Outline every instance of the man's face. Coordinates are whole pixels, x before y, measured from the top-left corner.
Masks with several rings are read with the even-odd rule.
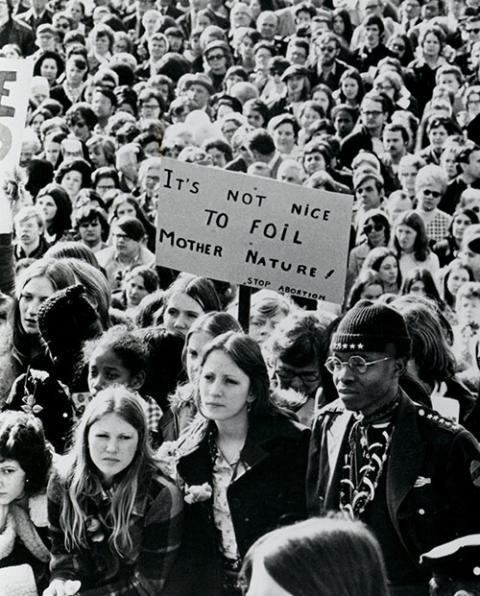
[[[465,30],[468,37],[468,41],[472,44],[480,40],[480,20],[475,21],[470,21],[465,24]]]
[[[378,25],[370,25],[365,27],[365,41],[368,48],[374,48],[378,46],[380,42],[380,31]]]
[[[362,7],[363,9],[363,17],[375,15],[376,16],[382,16],[382,11],[383,7],[379,0],[364,0]]]
[[[371,131],[375,131],[382,127],[385,121],[385,115],[381,103],[367,98],[362,101],[361,110],[362,120],[367,129]]]
[[[265,39],[273,39],[275,35],[277,26],[277,21],[274,15],[266,15],[262,18],[259,18],[258,23],[258,30],[261,35]]]
[[[201,109],[205,107],[208,103],[210,95],[207,90],[203,85],[196,84],[192,84],[187,92],[187,96],[190,101],[192,105],[193,109]]]
[[[450,73],[445,73],[440,75],[438,81],[437,85],[444,85],[456,94],[460,88],[460,83],[455,75]]]
[[[388,398],[392,393],[392,386],[395,379],[395,361],[392,357],[394,352],[345,352],[335,351],[332,355],[345,363],[353,356],[362,356],[366,362],[381,361],[368,367],[365,373],[360,374],[347,365],[342,366],[333,372],[333,380],[339,396],[348,410],[357,411],[368,414],[374,411],[383,403],[388,403]]]
[[[412,20],[417,18],[420,16],[421,8],[421,3],[416,0],[406,0],[402,5],[405,15],[408,20]]]
[[[428,0],[423,6],[421,11],[422,15],[425,20],[429,20],[437,16],[439,16],[440,12],[440,8],[438,0]]]
[[[464,167],[464,171],[470,176],[476,180],[480,180],[480,151],[475,151],[470,154],[469,161]]]
[[[355,194],[360,205],[363,210],[367,210],[379,207],[381,202],[381,196],[374,179],[367,179],[355,189]]]
[[[34,155],[34,147],[32,143],[28,142],[23,142],[21,148],[20,158],[19,165],[22,167],[28,167]]]
[[[123,257],[128,258],[132,258],[137,255],[140,247],[140,243],[128,237],[122,229],[116,226],[113,232],[113,245],[117,254]]]
[[[294,366],[279,359],[275,364],[274,372],[275,376],[279,383],[281,388],[288,389],[292,389],[306,396],[314,396],[321,383],[321,380],[318,362],[314,359],[303,366]]]
[[[339,137],[342,138],[346,137],[353,129],[354,125],[354,121],[352,116],[349,112],[345,110],[340,110],[336,115],[334,121],[334,126],[336,130]]]
[[[397,131],[385,131],[383,137],[383,144],[387,153],[388,153],[394,158],[398,158],[404,155],[406,148],[406,144],[402,136],[401,132]]]
[[[338,54],[338,46],[332,39],[327,42],[323,41],[319,41],[316,46],[316,50],[318,57],[319,62],[321,66],[329,67],[333,64]]]
[[[37,219],[34,216],[17,223],[15,226],[16,238],[20,241],[22,245],[36,247],[39,243],[42,232],[42,229],[39,224]]]

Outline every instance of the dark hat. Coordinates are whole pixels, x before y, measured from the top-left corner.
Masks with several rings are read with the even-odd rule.
[[[447,578],[454,581],[473,581],[480,582],[480,534],[473,534],[458,538],[446,543],[439,545],[428,552],[421,555],[420,559],[420,563],[431,570],[432,575],[437,578]]]
[[[330,347],[331,351],[352,352],[364,351],[369,352],[382,352],[389,343],[395,345],[399,355],[408,356],[410,352],[411,342],[404,319],[401,314],[392,308],[381,304],[375,304],[370,306],[356,307],[347,312],[332,337]]]
[[[191,65],[185,57],[178,53],[174,52],[167,52],[156,65],[156,73],[166,75],[170,77],[172,81],[177,82],[181,76],[189,72],[191,67]]]
[[[87,298],[84,287],[80,284],[59,290],[49,297],[40,307],[38,313],[38,323],[40,332],[43,338],[49,346],[54,356],[69,348],[79,348],[83,342],[100,334],[102,330],[99,315]]]
[[[142,240],[146,234],[145,229],[141,221],[134,217],[128,216],[124,216],[114,223],[125,233],[127,237],[133,240],[138,242]]]
[[[283,73],[280,80],[285,81],[289,78],[295,76],[303,76],[308,77],[308,71],[305,67],[298,65],[292,65],[287,68]]]
[[[185,84],[185,89],[187,90],[193,85],[202,85],[211,95],[213,92],[213,88],[212,83],[209,77],[202,73],[197,73],[191,75]]]

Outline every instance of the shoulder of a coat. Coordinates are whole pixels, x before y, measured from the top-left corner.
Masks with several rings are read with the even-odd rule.
[[[436,411],[419,404],[415,404],[417,417],[428,426],[439,428],[449,431],[456,432],[462,429],[462,427],[450,418],[446,418]]]

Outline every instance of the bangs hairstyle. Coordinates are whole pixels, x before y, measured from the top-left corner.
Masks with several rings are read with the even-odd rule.
[[[430,253],[428,238],[424,222],[420,215],[415,210],[411,210],[401,213],[395,223],[392,245],[398,256],[401,256],[401,249],[396,236],[396,231],[400,225],[408,226],[413,229],[416,233],[413,249],[415,259],[419,261],[425,261]]]
[[[388,596],[385,566],[381,549],[377,541],[364,524],[358,521],[331,518],[308,520],[272,531],[257,540],[246,554],[241,573],[241,582],[249,585],[254,563],[262,563],[269,576],[289,593],[298,596],[317,596],[321,595],[350,596],[354,594],[365,596]]]
[[[93,424],[108,414],[115,414],[134,428],[138,434],[138,442],[135,455],[129,466],[118,475],[119,479],[114,490],[110,506],[109,519],[111,526],[111,534],[108,540],[111,548],[122,558],[128,555],[133,547],[133,542],[130,532],[130,521],[137,497],[146,483],[146,475],[154,470],[153,458],[149,447],[146,417],[135,393],[121,385],[114,385],[100,391],[87,406],[75,430],[74,442],[65,462],[67,464],[63,472],[66,481],[67,497],[63,499],[60,516],[60,524],[65,536],[65,548],[69,552],[79,549],[88,549],[87,526],[88,513],[87,508],[88,499],[100,497],[103,493],[100,475],[91,458],[88,445],[88,435]]]
[[[290,298],[271,290],[261,290],[252,295],[251,310],[251,318],[257,316],[263,318],[272,318],[280,314],[286,316],[290,314],[294,309],[294,304]]]
[[[203,353],[201,363],[202,370],[209,356],[215,351],[219,351],[231,358],[235,365],[239,368],[250,378],[250,392],[255,398],[251,405],[250,415],[255,416],[278,411],[271,398],[270,383],[267,367],[258,343],[242,332],[229,331],[215,338],[207,344]],[[196,391],[196,400],[199,404],[198,385]]]
[[[47,445],[41,421],[35,416],[13,411],[7,411],[0,414],[0,461],[15,460],[25,473],[25,492],[27,496],[35,495],[45,490],[48,478],[48,474],[52,460],[52,451]]]
[[[302,367],[307,365],[313,360],[317,361],[326,352],[325,335],[327,327],[333,319],[326,315],[322,319],[315,313],[300,311],[288,315],[277,327],[265,347],[269,356],[273,360],[278,359],[292,366]]]
[[[163,314],[168,307],[168,303],[174,294],[185,294],[197,302],[204,312],[218,311],[222,310],[221,302],[214,285],[208,278],[201,277],[186,273],[181,273],[165,292],[164,301],[165,306]]]

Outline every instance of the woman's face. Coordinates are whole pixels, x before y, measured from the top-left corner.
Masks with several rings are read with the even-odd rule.
[[[312,125],[320,119],[320,116],[317,111],[311,108],[306,108],[301,115],[299,119],[299,122],[302,128],[308,131]]]
[[[327,167],[324,156],[319,151],[315,151],[304,156],[304,160],[303,163],[305,171],[309,176],[318,171],[326,171]]]
[[[94,43],[95,51],[100,55],[105,55],[109,50],[109,40],[108,36],[104,35],[97,35],[95,38]]]
[[[403,189],[410,195],[415,193],[415,186],[416,176],[418,171],[416,167],[412,166],[404,166],[399,166],[398,176]]]
[[[389,49],[401,60],[405,54],[406,50],[406,46],[404,40],[400,37],[395,37],[390,39],[388,45]]]
[[[304,76],[293,75],[288,77],[286,84],[289,95],[293,97],[294,99],[299,98],[301,93],[304,86]]]
[[[366,235],[368,240],[368,244],[372,247],[384,246],[386,244],[385,231],[385,225],[380,222],[376,222],[372,219],[368,219],[364,225],[364,231]]]
[[[222,133],[226,140],[230,143],[234,134],[238,128],[237,124],[234,123],[236,122],[230,121],[226,121],[222,126]]]
[[[27,335],[39,335],[38,322],[38,311],[43,302],[55,292],[55,288],[47,277],[35,277],[27,282],[21,291],[19,299],[19,305],[20,323],[23,330]]]
[[[402,251],[407,252],[412,252],[414,247],[415,241],[417,236],[417,232],[413,228],[409,226],[404,224],[400,224],[396,229],[396,235],[398,243]]]
[[[346,77],[342,82],[341,86],[341,90],[346,99],[351,100],[355,100],[358,94],[359,88],[358,82],[354,78]]]
[[[439,149],[443,148],[443,146],[448,136],[447,130],[444,126],[440,126],[431,129],[428,134],[428,138],[430,143],[434,149]]]
[[[66,173],[63,177],[61,183],[64,188],[67,192],[72,201],[76,196],[80,190],[82,185],[82,176],[80,172],[74,170]]]
[[[379,284],[374,283],[364,287],[363,291],[361,293],[361,299],[364,299],[374,301],[378,299],[383,293],[383,287]]]
[[[250,5],[250,7],[252,15],[253,20],[256,21],[262,10],[259,0],[251,0]]]
[[[32,128],[35,132],[40,139],[41,137],[41,127],[42,125],[45,121],[45,116],[42,114],[37,114],[33,120],[32,121]]]
[[[164,315],[164,325],[168,332],[184,337],[195,320],[204,313],[203,309],[198,302],[183,292],[177,292],[171,296],[167,304]]]
[[[106,482],[112,482],[115,476],[127,469],[134,459],[137,450],[139,438],[138,431],[124,419],[115,413],[111,413],[103,416],[90,426],[88,433],[88,446],[89,454],[93,463]]]
[[[250,394],[250,379],[245,372],[238,367],[230,356],[219,350],[214,350],[207,358],[200,372],[199,381],[200,405],[201,413],[208,419],[223,423],[227,422],[231,423],[240,422],[246,420],[248,403],[254,401]]]
[[[383,77],[379,77],[374,81],[374,86],[375,90],[379,92],[383,92],[388,95],[390,99],[394,100],[395,92],[395,88],[392,84],[387,78]]]
[[[48,225],[54,218],[57,212],[57,206],[53,198],[49,195],[43,195],[37,200],[37,204],[43,212],[45,220]]]
[[[101,167],[108,166],[108,163],[106,158],[105,153],[101,145],[97,143],[93,145],[88,148],[88,153],[90,161],[94,169]]]
[[[285,154],[290,154],[293,150],[295,142],[294,132],[293,128],[291,124],[287,122],[280,125],[273,131],[273,139],[276,147],[279,152]]]
[[[255,63],[255,69],[267,70],[269,62],[273,55],[265,48],[261,48],[256,52],[254,57]]]
[[[417,295],[425,297],[427,296],[424,282],[420,280],[417,280],[412,283],[410,287],[409,292],[411,294]]]
[[[25,486],[26,474],[20,465],[17,460],[9,459],[5,459],[0,462],[0,506],[6,506],[23,496]]]
[[[455,296],[462,285],[470,280],[469,274],[466,270],[462,268],[458,268],[453,270],[448,277],[447,282],[447,288],[451,295]]]
[[[211,19],[206,15],[202,14],[197,17],[195,28],[198,28],[202,30],[211,25],[212,23]]]
[[[394,256],[387,256],[382,262],[379,268],[378,272],[384,283],[388,285],[392,285],[396,283],[398,278],[398,266],[397,261]]]
[[[52,58],[45,58],[42,63],[40,69],[40,75],[44,77],[48,80],[50,84],[54,83],[58,75],[58,69],[56,61]]]
[[[344,34],[345,30],[345,25],[343,20],[341,16],[338,15],[334,17],[333,22],[333,32],[337,35],[341,36]]]
[[[248,27],[250,24],[250,17],[248,13],[241,9],[232,10],[230,17],[231,24],[233,28],[244,27]]]
[[[263,118],[261,114],[250,106],[246,105],[244,109],[244,115],[247,119],[248,123],[254,128],[262,128],[265,123]]]
[[[150,55],[153,60],[156,61],[160,60],[167,52],[167,44],[165,40],[161,39],[155,39],[150,41],[149,46]]]
[[[202,354],[203,350],[207,343],[213,339],[212,335],[204,331],[199,331],[191,334],[188,340],[188,344],[186,350],[186,368],[189,381],[192,383],[196,380],[199,374]]]
[[[426,36],[423,42],[422,48],[424,55],[431,58],[438,57],[440,53],[441,45],[439,40],[435,34],[429,32]]]
[[[119,205],[116,210],[115,214],[118,219],[125,216],[132,217],[136,217],[136,212],[135,208],[132,204],[128,202],[124,202]]]
[[[470,218],[466,215],[462,213],[458,213],[454,218],[452,224],[452,235],[460,246],[464,233],[464,232],[467,227],[472,224]]]
[[[143,277],[140,275],[135,275],[134,277],[130,277],[126,283],[126,289],[127,307],[136,307],[141,301],[149,292],[145,287],[145,283]]]
[[[330,102],[327,93],[321,90],[318,90],[313,94],[312,99],[316,102],[320,104],[320,105],[323,109],[325,114],[329,113]]]
[[[242,60],[247,62],[251,62],[254,56],[253,51],[254,43],[250,38],[245,36],[241,41],[239,45],[238,50],[240,56]]]

